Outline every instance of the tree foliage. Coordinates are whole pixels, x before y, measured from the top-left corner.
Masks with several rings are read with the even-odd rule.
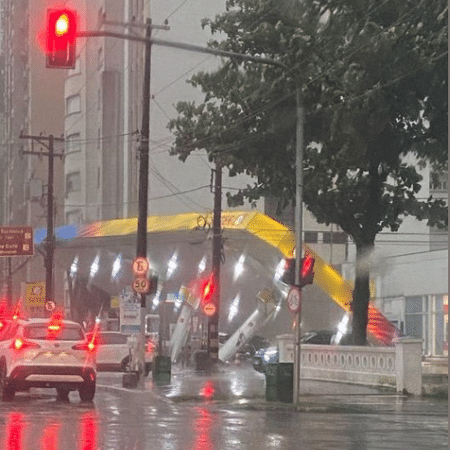
[[[195,87],[201,88],[205,95],[203,104],[181,102],[177,104],[178,117],[170,122],[169,127],[175,134],[178,154],[183,160],[195,149],[206,149],[211,159],[228,168],[231,175],[242,173],[254,176],[257,181],[227,198],[230,204],[237,205],[271,194],[279,199],[281,209],[295,200],[295,160],[296,88],[299,87],[305,111],[304,203],[320,223],[335,223],[351,236],[356,245],[358,261],[373,248],[376,235],[385,228],[397,231],[404,216],[412,215],[432,226],[444,227],[448,225],[446,204],[431,197],[424,201],[418,197],[421,179],[416,167],[428,164],[436,170],[447,169],[448,82],[447,77],[448,31],[448,7],[443,0],[304,0],[228,0],[225,13],[203,21],[202,25],[227,38],[209,41],[211,46],[225,50],[273,59],[283,66],[257,64],[234,59],[224,60],[220,69],[213,73],[199,72],[188,81]],[[353,304],[355,343],[365,343],[369,294],[369,274],[358,263]]]

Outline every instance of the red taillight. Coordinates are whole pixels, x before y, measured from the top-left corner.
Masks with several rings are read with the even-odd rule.
[[[14,350],[19,351],[20,351],[26,348],[39,348],[41,347],[37,344],[32,342],[26,341],[21,338],[15,338],[11,346]]]
[[[151,353],[151,354],[153,353],[155,348],[155,344],[150,340],[148,340],[146,346],[146,351],[147,353]]]
[[[83,350],[88,352],[89,353],[94,353],[96,349],[96,346],[94,341],[92,340],[88,342],[87,343],[77,344],[73,346],[72,347],[73,350]]]

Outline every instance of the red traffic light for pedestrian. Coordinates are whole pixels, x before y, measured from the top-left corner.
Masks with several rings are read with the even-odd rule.
[[[313,283],[314,273],[313,268],[314,270],[315,259],[312,255],[308,254],[301,259],[300,275],[300,287]]]
[[[76,53],[75,55],[76,47],[77,15],[75,11],[68,9],[49,9],[47,12],[46,49],[46,67],[51,68],[64,68],[66,69],[75,67]]]

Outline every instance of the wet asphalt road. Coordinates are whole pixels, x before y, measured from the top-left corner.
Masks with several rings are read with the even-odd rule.
[[[0,450],[226,450],[230,449],[257,450],[330,450],[404,450],[441,450],[448,448],[448,402],[440,400],[396,399],[391,396],[359,396],[353,408],[336,412],[300,412],[287,408],[251,408],[225,401],[172,401],[156,391],[133,391],[117,387],[110,389],[98,388],[93,404],[81,404],[76,393],[70,393],[70,403],[58,402],[52,390],[32,390],[27,393],[18,393],[13,403],[0,403]]]

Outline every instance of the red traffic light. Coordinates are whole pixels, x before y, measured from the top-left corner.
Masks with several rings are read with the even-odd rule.
[[[308,254],[301,259],[300,275],[300,286],[302,287],[308,284],[312,284],[313,282],[314,274],[313,270],[315,262],[315,258],[312,255]]]
[[[47,12],[46,66],[49,68],[74,68],[76,56],[75,51],[77,24],[77,15],[75,11],[68,9],[49,9]]]
[[[203,304],[208,303],[212,300],[214,295],[215,290],[214,277],[212,273],[209,277],[204,280],[201,284],[201,288],[200,293],[201,297],[201,301]]]

